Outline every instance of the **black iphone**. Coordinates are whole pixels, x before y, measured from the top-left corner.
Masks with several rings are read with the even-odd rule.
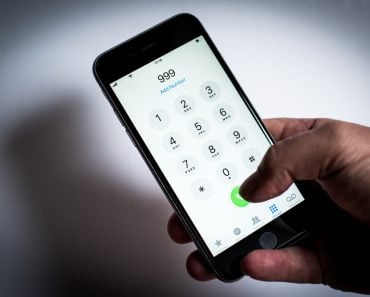
[[[232,281],[242,277],[238,262],[249,251],[260,248],[279,248],[291,245],[307,234],[310,230],[307,189],[298,183],[293,184],[285,193],[271,200],[261,203],[250,203],[239,196],[239,186],[257,167],[266,150],[274,143],[264,125],[200,22],[191,14],[179,14],[103,53],[95,61],[93,68],[95,77],[126,131],[146,162],[203,256],[221,280]]]

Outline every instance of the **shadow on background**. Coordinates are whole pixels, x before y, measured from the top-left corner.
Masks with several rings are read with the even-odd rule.
[[[187,296],[192,293],[186,290],[176,291],[184,286],[176,283],[182,280],[177,274],[184,274],[183,260],[180,267],[176,266],[174,250],[164,230],[169,213],[167,201],[159,202],[159,197],[143,197],[144,193],[123,181],[119,184],[109,179],[103,172],[99,172],[92,154],[87,135],[82,122],[83,104],[75,96],[69,96],[23,120],[21,124],[13,132],[8,143],[6,153],[13,169],[15,178],[20,179],[21,188],[26,189],[22,196],[26,197],[25,205],[37,220],[38,228],[46,240],[43,244],[47,251],[45,256],[49,279],[44,279],[52,284],[52,288],[62,295],[72,295],[107,296],[131,294],[135,296]]]

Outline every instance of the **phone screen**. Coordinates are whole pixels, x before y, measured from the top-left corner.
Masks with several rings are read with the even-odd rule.
[[[239,186],[257,167],[267,149],[271,146],[271,142],[259,125],[202,35],[190,41],[111,83],[110,86],[138,131],[146,145],[206,244],[212,255],[216,256],[301,202],[303,201],[303,196],[294,184],[283,194],[271,200],[261,203],[249,203],[239,196]]]

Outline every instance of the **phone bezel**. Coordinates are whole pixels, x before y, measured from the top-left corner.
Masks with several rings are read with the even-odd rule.
[[[197,18],[189,14],[179,14],[114,47],[97,57],[93,66],[93,71],[96,79],[118,117],[137,146],[141,154],[151,170],[175,211],[206,260],[221,280],[226,281],[234,281],[242,276],[239,266],[239,261],[245,254],[254,249],[259,248],[258,239],[263,232],[272,231],[277,234],[288,232],[284,227],[280,228],[283,222],[292,233],[292,240],[284,245],[290,244],[297,239],[306,235],[309,231],[311,223],[308,215],[310,204],[308,199],[310,190],[304,183],[295,183],[306,199],[277,218],[226,250],[214,257],[203,240],[169,183],[127,114],[110,86],[112,82],[151,62],[174,49],[199,36],[203,36],[258,124],[262,132],[273,145],[274,140],[265,127],[248,98],[243,91],[209,36]]]

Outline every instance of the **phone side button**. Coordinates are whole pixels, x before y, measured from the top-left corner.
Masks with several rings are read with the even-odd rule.
[[[259,240],[259,244],[260,244],[262,248],[267,249],[272,249],[276,247],[278,242],[277,237],[274,233],[270,232],[265,232],[260,236]]]
[[[126,129],[125,128],[126,133],[128,136],[130,140],[135,147],[137,147],[137,145],[135,141],[131,135],[131,133]]]
[[[122,120],[120,115],[119,114],[116,110],[116,109],[112,107],[112,109],[114,112],[119,121],[124,128],[125,126]],[[127,130],[126,131],[127,133]]]

